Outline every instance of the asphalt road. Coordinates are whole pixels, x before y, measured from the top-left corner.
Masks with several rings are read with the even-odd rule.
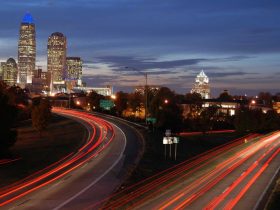
[[[55,112],[74,119],[82,123],[87,127],[89,134],[87,143],[77,151],[64,159],[40,172],[31,176],[24,180],[0,191],[0,209],[78,209],[89,207],[96,209],[100,207],[99,201],[107,197],[115,191],[129,174],[131,170],[138,162],[143,149],[143,140],[140,132],[126,122],[117,119],[109,117],[105,120],[101,116],[97,117],[83,112],[56,109]]]
[[[102,209],[202,209],[254,209],[275,172],[279,168],[280,156],[280,133],[278,132],[272,135],[255,138],[255,136],[249,136],[244,139],[239,139],[231,143],[208,152],[190,161],[187,161],[144,182],[136,185],[128,190],[115,195]]]

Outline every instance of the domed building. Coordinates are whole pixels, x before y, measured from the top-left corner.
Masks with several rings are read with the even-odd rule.
[[[7,85],[12,86],[16,84],[17,82],[17,78],[18,70],[16,61],[12,58],[9,58],[7,61],[7,62],[2,63],[3,76],[3,80]]]
[[[191,93],[199,93],[203,99],[209,99],[210,97],[210,92],[209,79],[206,74],[205,74],[203,70],[196,76],[195,82],[191,91]]]

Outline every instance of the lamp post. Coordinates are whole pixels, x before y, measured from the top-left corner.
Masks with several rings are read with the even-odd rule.
[[[70,110],[71,106],[70,103],[71,105],[71,94],[69,90],[68,104],[69,103],[68,105],[70,106],[68,107]]]
[[[148,85],[147,84],[148,80],[148,76],[146,72],[145,75],[145,121],[147,126],[147,122],[148,110]]]

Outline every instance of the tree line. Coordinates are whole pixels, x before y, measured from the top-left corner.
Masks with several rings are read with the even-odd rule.
[[[0,81],[0,157],[9,154],[9,148],[15,144],[17,140],[17,126],[22,122],[31,119],[34,129],[38,131],[41,137],[42,131],[46,128],[50,120],[51,116],[51,106],[50,101],[46,98],[39,97],[34,99],[29,98],[27,89],[23,89],[17,86],[7,86],[4,82]]]
[[[116,98],[114,101],[115,107],[109,111],[112,114],[122,117],[125,110],[129,109],[133,112],[141,112],[145,111],[145,103],[147,97],[147,117],[156,119],[156,123],[150,126],[160,130],[169,129],[176,131],[201,131],[206,132],[211,130],[224,129],[234,129],[240,132],[257,132],[268,131],[280,129],[280,118],[276,111],[272,109],[272,103],[275,102],[280,101],[280,94],[273,95],[267,92],[260,92],[257,97],[251,98],[237,95],[233,96],[226,92],[221,93],[216,99],[218,101],[225,102],[238,102],[239,106],[236,112],[233,116],[228,113],[221,112],[218,104],[207,107],[203,107],[204,100],[202,99],[200,94],[196,93],[178,94],[166,87],[162,87],[157,91],[148,90],[147,96],[138,92],[132,93],[126,93],[121,91],[116,93]],[[87,97],[89,102],[93,104],[96,109],[95,111],[104,111],[99,105],[100,100],[107,98],[92,91]],[[183,117],[183,104],[187,104],[189,109],[188,115]],[[254,99],[259,106],[252,109],[250,106],[250,102]],[[263,112],[260,107],[271,108],[267,112]],[[129,119],[141,121],[140,119],[136,119],[133,116]],[[141,122],[145,122],[143,118]]]

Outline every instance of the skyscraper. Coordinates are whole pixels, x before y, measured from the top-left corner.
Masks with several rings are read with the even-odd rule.
[[[21,86],[26,86],[26,84],[31,84],[32,82],[32,73],[34,69],[35,71],[36,53],[36,42],[35,25],[33,19],[33,18],[30,13],[26,13],[21,23],[20,28],[19,38],[18,49],[18,72],[17,81],[20,85]]]
[[[80,57],[68,57],[66,58],[67,70],[67,80],[71,81],[75,81],[78,86],[81,86],[82,84],[82,61]]]
[[[48,52],[47,69],[51,76],[51,81],[50,88],[52,92],[53,88],[57,89],[61,89],[64,84],[64,80],[66,76],[66,51],[67,47],[66,38],[62,33],[56,32],[51,34],[48,39]]]
[[[6,63],[1,63],[2,69],[3,80],[6,84],[11,86],[16,84],[17,82],[17,78],[18,70],[16,62],[13,58],[9,58]]]
[[[209,79],[206,74],[205,74],[203,70],[197,75],[195,81],[192,91],[191,89],[191,93],[199,93],[203,99],[208,99],[210,98],[210,94]]]
[[[0,80],[3,80],[3,70],[4,66],[6,63],[7,62],[0,62]]]

